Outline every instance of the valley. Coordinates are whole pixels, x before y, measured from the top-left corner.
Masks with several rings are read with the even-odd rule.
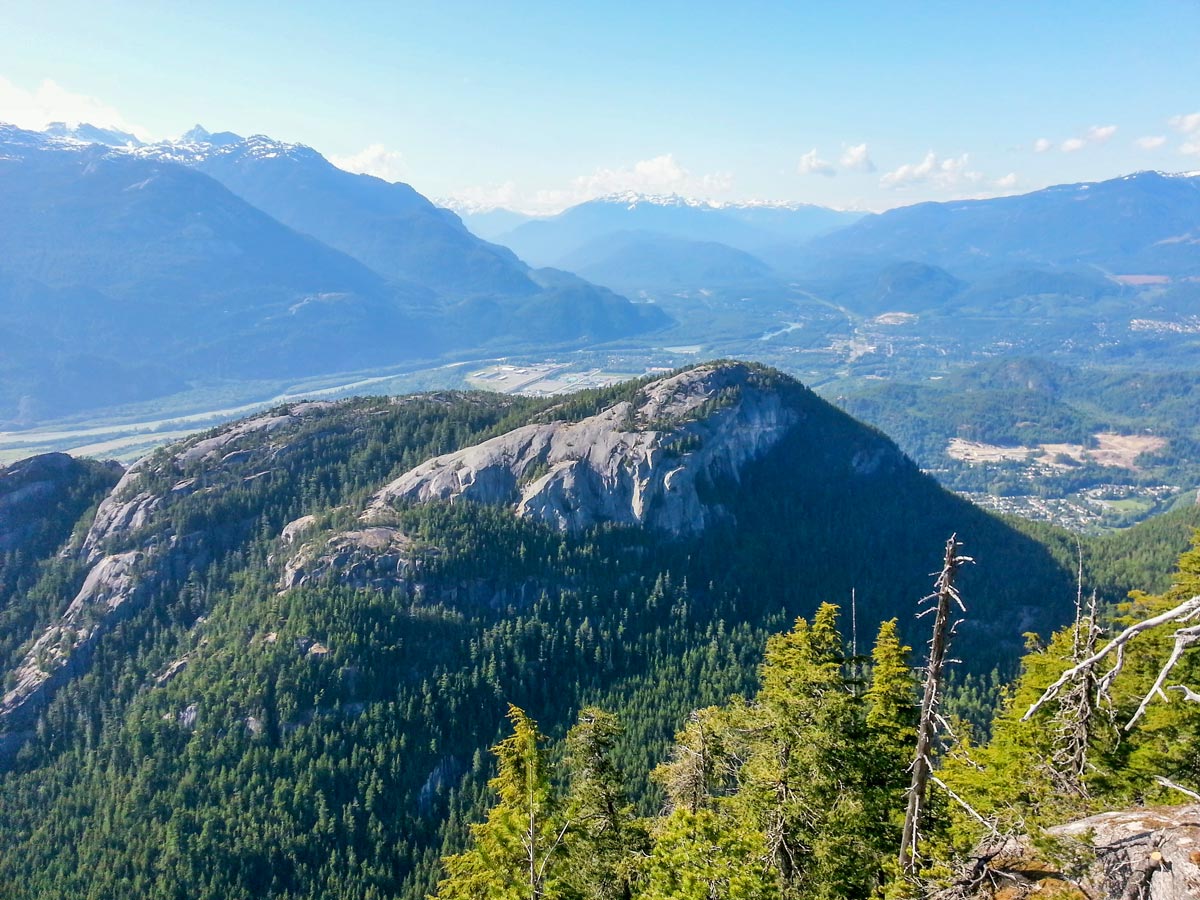
[[[629,723],[613,744],[641,816],[656,814],[665,794],[646,773],[669,752],[671,737],[693,710],[757,690],[755,663],[768,636],[839,597],[866,623],[889,620],[908,645],[921,639],[913,603],[926,592],[941,535],[960,532],[980,565],[962,574],[971,613],[956,639],[964,685],[952,708],[982,721],[994,702],[970,691],[1012,664],[1029,630],[1047,634],[1071,616],[1077,549],[1103,603],[1115,602],[1134,586],[1162,587],[1169,558],[1185,547],[1195,507],[1102,539],[1003,521],[937,486],[884,434],[851,418],[790,377],[756,363],[705,363],[607,386],[547,397],[474,391],[288,402],[164,446],[128,470],[55,455],[1,472],[0,654],[6,670],[0,724],[6,803],[0,872],[35,896],[52,890],[113,889],[131,872],[166,867],[174,884],[203,876],[212,897],[269,883],[306,896],[355,896],[362,869],[338,855],[350,845],[385,894],[415,900],[433,891],[443,848],[464,846],[463,821],[483,815],[488,749],[504,731],[509,702],[533,711],[551,736],[560,739],[580,708],[599,703]],[[506,376],[517,391],[567,372],[557,366],[475,361],[464,370]],[[117,797],[104,818],[74,814],[95,793]]]
[[[939,340],[949,324],[969,334],[969,321],[933,313],[885,312],[861,317],[805,289],[783,288],[749,293],[716,289],[642,295],[680,323],[650,336],[582,349],[457,361],[399,371],[394,367],[257,387],[228,385],[215,392],[201,389],[140,405],[97,411],[86,418],[0,434],[0,464],[51,449],[131,461],[159,445],[252,412],[299,399],[392,394],[425,389],[462,388],[539,395],[594,388],[705,358],[741,358],[771,365],[796,376],[828,398],[898,438],[905,451],[947,485],[991,509],[1090,530],[1125,526],[1169,507],[1196,487],[1200,474],[1182,454],[1200,437],[1187,420],[1171,419],[1172,396],[1115,396],[1116,405],[1097,411],[1094,399],[1068,413],[1047,381],[1045,398],[1035,398],[1025,388],[1016,407],[1009,388],[976,386],[973,373],[1041,354],[1081,383],[1137,381],[1138,372],[1162,382],[1163,353],[1176,364],[1190,353],[1178,332],[1160,333],[1154,345],[1142,351],[1114,339],[1121,322],[1093,331],[1104,339],[1085,344],[1076,337],[1038,335],[997,346],[993,341]],[[994,422],[965,432],[952,414],[913,407],[917,404],[987,404]],[[1144,472],[1132,463],[1144,452],[1156,459]],[[1120,431],[1087,430],[1089,422],[1118,427]],[[235,405],[205,406],[235,396]],[[1070,405],[1085,392],[1072,386]],[[1175,379],[1179,394],[1191,383]],[[1064,414],[1077,423],[1064,431]],[[1041,436],[1040,442],[1022,443],[1025,436]],[[956,385],[969,392],[966,398],[955,395]]]
[[[403,184],[347,173],[304,145],[195,129],[176,141],[111,146],[3,126],[1,179],[12,186],[0,230],[6,260],[0,273],[0,462],[51,449],[133,459],[165,442],[277,403],[452,387],[547,395],[594,388],[699,360],[729,358],[758,361],[791,374],[856,416],[890,433],[919,465],[949,486],[996,509],[1091,529],[1121,527],[1183,501],[1200,483],[1193,456],[1200,434],[1181,405],[1200,368],[1200,347],[1191,324],[1200,294],[1199,270],[1184,234],[1200,212],[1200,177],[1151,172],[982,201],[902,207],[880,214],[851,214],[804,204],[712,204],[666,195],[619,194],[582,203],[478,238],[464,221]],[[153,208],[167,223],[131,275],[103,262],[144,240],[138,218]],[[75,235],[70,226],[81,171],[98,217],[91,232]],[[1095,446],[1103,434],[1145,438],[1144,466]],[[1032,359],[1054,368],[1054,375],[1001,384],[990,374]],[[41,185],[56,193],[55,215],[23,230]],[[247,271],[205,276],[227,254]],[[1139,394],[1139,379],[1157,386]]]

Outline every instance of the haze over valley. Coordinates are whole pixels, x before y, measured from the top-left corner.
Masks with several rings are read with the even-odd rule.
[[[1147,172],[994,199],[920,204],[867,215],[800,203],[713,203],[669,195],[622,194],[591,200],[551,216],[511,216],[487,241],[469,229],[484,213],[456,215],[404,184],[342,170],[308,147],[195,127],[176,140],[145,144],[129,134],[59,124],[40,133],[4,125],[0,137],[6,191],[2,312],[5,377],[0,388],[0,453],[10,460],[37,450],[71,449],[133,458],[160,442],[287,398],[464,386],[543,393],[598,385],[707,358],[754,359],[793,373],[834,401],[892,433],[921,465],[990,507],[1089,528],[1130,522],[1168,506],[1198,483],[1189,455],[1197,438],[1191,424],[1168,414],[1189,393],[1199,371],[1194,313],[1200,293],[1194,224],[1200,220],[1200,175]],[[1085,452],[1106,433],[1154,438],[1144,452],[1115,463]],[[955,440],[1016,449],[1067,442],[1080,448],[1067,462],[1042,464],[1046,452],[962,454]],[[495,380],[503,365],[566,373],[567,379]],[[1137,384],[1170,371],[1167,393],[1133,399]],[[938,413],[948,404],[979,411],[968,416]],[[1092,384],[1122,385],[1097,399]]]

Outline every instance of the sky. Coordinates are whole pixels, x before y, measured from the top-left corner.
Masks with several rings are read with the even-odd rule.
[[[37,129],[56,119],[119,127],[151,140],[176,137],[193,125],[308,144],[345,168],[407,182],[429,197],[470,206],[502,206],[542,215],[614,191],[673,193],[718,201],[777,200],[876,210],[917,202],[1027,192],[1050,184],[1104,179],[1143,169],[1200,170],[1200,0],[944,2],[670,2],[380,2],[298,3],[65,0],[0,0],[0,121]]]

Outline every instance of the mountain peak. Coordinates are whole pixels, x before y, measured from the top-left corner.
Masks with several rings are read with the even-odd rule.
[[[197,124],[176,140],[168,143],[175,144],[186,144],[190,145],[197,144],[210,145],[214,147],[225,147],[240,143],[243,139],[241,135],[228,131],[214,133],[210,132],[201,125]]]
[[[189,130],[179,137],[179,142],[190,143],[206,143],[211,134],[202,125],[196,124]]]
[[[142,146],[143,142],[132,134],[118,129],[101,127],[85,123],[52,122],[42,132],[51,137],[86,143],[98,144],[118,148]]]

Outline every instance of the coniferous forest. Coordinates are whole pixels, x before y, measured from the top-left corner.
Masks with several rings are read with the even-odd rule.
[[[655,383],[649,379],[558,400],[454,393],[285,407],[158,451],[114,488],[111,470],[87,469],[45,529],[3,558],[0,579],[6,694],[53,672],[43,696],[6,723],[0,811],[0,881],[11,898],[632,898],[850,898],[920,896],[952,885],[982,843],[1001,835],[1043,838],[1040,829],[1113,806],[1180,801],[1177,786],[1196,788],[1200,708],[1177,691],[1152,699],[1126,732],[1171,650],[1176,620],[1137,636],[1101,693],[1112,655],[1023,718],[1045,688],[1126,626],[1177,606],[1200,590],[1200,550],[1187,550],[1194,508],[1110,537],[1089,538],[993,517],[937,487],[880,434],[832,408],[794,381],[764,368],[719,363],[741,379],[683,417],[651,423],[663,434],[682,428],[670,458],[683,465],[721,435],[704,424],[770,396],[797,424],[733,477],[714,477],[699,486],[705,507],[722,511],[701,531],[676,534],[618,524],[566,531],[502,505],[439,500],[397,503],[371,527],[404,535],[402,561],[365,563],[348,545],[379,487],[425,461],[536,424],[581,422],[627,402],[639,410]],[[912,865],[898,863],[917,729],[929,618],[916,619],[951,533],[973,559],[956,586],[964,606],[942,692]],[[121,602],[74,610],[100,558],[130,560]],[[1200,685],[1195,661],[1182,657],[1170,684]],[[44,629],[61,620],[76,630],[47,641]],[[648,428],[630,412],[620,428]]]

